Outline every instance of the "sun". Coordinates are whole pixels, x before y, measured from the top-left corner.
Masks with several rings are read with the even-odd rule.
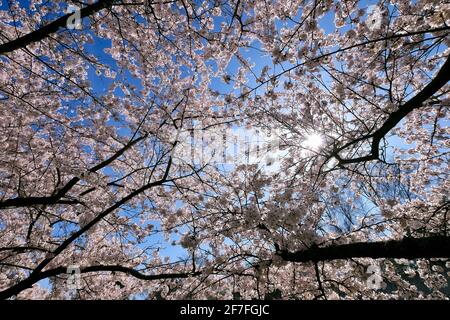
[[[317,133],[312,133],[305,136],[305,141],[303,142],[303,146],[308,149],[317,151],[323,144],[323,139],[321,135]]]

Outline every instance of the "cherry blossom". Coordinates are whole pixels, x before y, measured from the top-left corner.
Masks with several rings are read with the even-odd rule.
[[[449,210],[450,206],[449,151],[450,5],[444,1],[380,1],[370,7],[362,0],[191,1],[87,1],[28,1],[8,0],[0,3],[0,299],[448,299],[450,266]],[[272,144],[255,144],[256,133],[247,151],[239,153],[239,159],[199,154],[198,144],[207,143],[206,151],[226,152],[220,145],[235,141],[227,133],[262,132]],[[80,288],[68,288],[68,266],[80,268]],[[375,265],[385,287],[375,288],[366,283]],[[81,23],[74,29],[74,13],[68,6],[78,6]],[[189,141],[195,141],[195,155],[190,155]]]

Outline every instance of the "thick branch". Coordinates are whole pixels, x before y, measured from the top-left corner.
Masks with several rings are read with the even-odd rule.
[[[200,272],[190,273],[144,274],[134,269],[118,265],[98,265],[96,266],[92,266],[80,268],[80,273],[100,272],[105,271],[125,273],[138,279],[147,281],[169,279],[187,278],[191,276],[196,276],[200,274]],[[18,294],[24,290],[32,287],[32,285],[43,279],[67,273],[67,268],[62,266],[56,268],[37,273],[32,277],[25,279],[28,281],[22,281],[17,285],[0,292],[0,300],[3,300]]]
[[[426,258],[450,258],[450,237],[444,236],[433,236],[435,237],[417,238],[405,238],[401,240],[395,240],[376,242],[362,242],[340,245],[333,245],[326,247],[312,247],[308,249],[295,252],[291,252],[284,250],[278,250],[277,254],[286,261],[295,262],[325,261],[330,260],[357,258],[403,258],[407,259]]]
[[[340,164],[344,164],[355,163],[379,159],[379,145],[381,141],[389,131],[395,127],[401,120],[414,110],[422,107],[424,102],[426,101],[441,89],[450,79],[450,55],[444,64],[431,82],[412,98],[408,101],[399,107],[397,111],[391,113],[381,127],[371,134],[366,135],[347,144],[335,151],[332,156],[336,157]],[[351,145],[364,140],[370,139],[372,137],[371,152],[369,155],[361,157],[349,159],[343,159],[339,157],[338,153]]]
[[[29,44],[43,40],[51,34],[56,32],[59,29],[66,26],[68,18],[73,14],[69,13],[34,31],[23,36],[8,42],[0,45],[0,54],[5,54],[13,51],[20,48],[24,48]],[[100,0],[93,4],[89,5],[82,9],[80,11],[81,18],[91,15],[103,9],[112,5],[113,0]]]
[[[139,279],[144,280],[155,280],[166,279],[185,278],[196,275],[200,274],[199,272],[193,273],[180,273],[158,274],[145,274],[138,271],[134,269],[118,265],[98,265],[96,266],[92,266],[80,268],[80,273],[85,273],[106,271],[117,272],[125,273]],[[57,275],[67,273],[67,267],[59,267],[41,272],[39,277],[42,279]]]
[[[31,285],[36,282],[36,278],[41,274],[43,269],[57,256],[76,240],[109,214],[122,206],[138,195],[153,187],[163,185],[167,180],[170,170],[172,162],[170,157],[167,166],[162,178],[161,179],[147,184],[129,194],[99,214],[92,220],[73,234],[59,245],[52,253],[51,255],[46,258],[33,270],[29,276],[12,287],[1,292],[0,293],[0,300],[5,299],[16,294],[25,288],[27,288]],[[17,291],[17,288],[22,288],[21,290]]]
[[[69,204],[74,204],[78,202],[74,200],[62,200],[61,198],[65,196],[67,193],[80,179],[79,177],[73,177],[67,184],[51,196],[35,197],[18,197],[5,200],[0,202],[0,209],[10,207],[25,207],[37,205]],[[147,134],[131,141],[126,145],[115,153],[109,158],[98,164],[88,170],[89,173],[93,173],[105,167],[121,156],[124,152],[140,141],[146,138]]]

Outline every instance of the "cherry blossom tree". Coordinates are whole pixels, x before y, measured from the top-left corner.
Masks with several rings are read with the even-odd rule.
[[[142,1],[120,0],[75,1],[3,0],[0,7],[0,295],[1,299],[356,299],[441,299],[450,297],[449,164],[450,5],[442,0],[381,0],[377,2],[320,0]],[[181,133],[215,135],[218,142],[231,128],[237,132],[245,127],[273,133],[279,143],[258,148],[257,161],[223,164],[206,157],[192,158],[182,145]],[[81,284],[74,289],[68,288],[70,265],[78,268]],[[80,18],[80,28],[73,28],[72,20]]]

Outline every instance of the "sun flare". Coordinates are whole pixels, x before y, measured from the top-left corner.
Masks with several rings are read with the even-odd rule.
[[[323,139],[321,135],[317,133],[312,133],[305,136],[305,140],[303,144],[305,148],[313,150],[318,150],[323,144]]]

